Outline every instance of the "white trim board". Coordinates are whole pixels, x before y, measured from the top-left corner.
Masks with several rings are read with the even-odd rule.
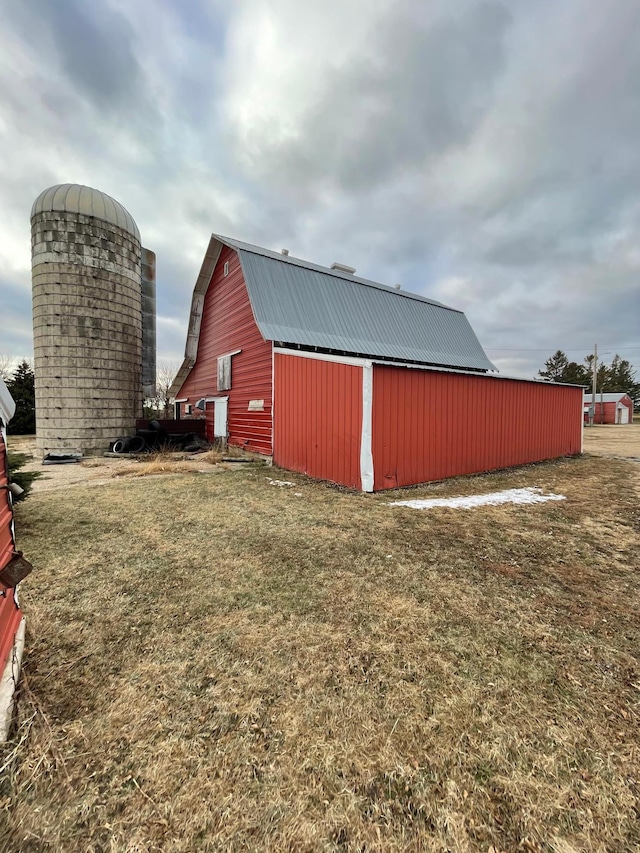
[[[273,342],[271,342],[271,416],[270,420],[271,424],[271,433],[270,437],[271,451],[272,457],[275,452],[275,402],[276,398],[275,385],[275,355]]]
[[[5,425],[6,426],[13,416],[15,412],[15,403],[3,380],[0,377],[0,416]]]
[[[25,628],[26,624],[24,616],[20,622],[15,635],[14,642],[10,650],[4,670],[0,679],[0,743],[6,742],[13,715],[14,698],[19,678],[25,640]]]
[[[374,466],[372,450],[373,393],[373,367],[370,363],[363,365],[362,374],[362,422],[360,456],[361,484],[362,492],[374,492]]]

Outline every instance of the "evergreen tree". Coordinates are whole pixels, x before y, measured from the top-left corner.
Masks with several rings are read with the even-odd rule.
[[[596,386],[597,392],[609,390],[606,386],[608,377],[608,369],[605,363],[601,360],[599,360],[596,379]],[[584,360],[586,366],[585,371],[587,379],[586,384],[590,392],[593,386],[593,354],[589,354]]]
[[[539,376],[549,381],[563,383],[582,385],[587,385],[589,381],[588,374],[586,368],[579,364],[573,361],[569,361],[566,355],[563,351],[559,350],[545,362],[546,370],[539,370]]]
[[[16,404],[16,412],[8,425],[7,432],[16,435],[34,434],[36,430],[35,419],[35,387],[33,370],[27,361],[23,360],[18,366],[10,379],[6,384]]]
[[[640,383],[637,382],[636,374],[630,362],[616,354],[607,370],[607,374],[605,382],[605,391],[619,391],[628,393],[634,401],[634,409],[640,409]]]
[[[559,381],[570,384],[583,385],[589,385],[589,376],[584,366],[573,361],[568,363],[562,377]]]
[[[560,376],[562,376],[568,364],[568,360],[566,354],[558,349],[555,354],[550,357],[545,363],[546,370],[539,370],[539,376],[550,381],[557,382],[561,381]]]
[[[625,392],[633,399],[635,411],[640,410],[640,384],[636,378],[636,374],[630,362],[616,354],[609,365],[599,360],[596,381],[596,393]],[[539,376],[549,381],[563,383],[582,385],[587,389],[587,393],[591,392],[593,380],[593,353],[585,357],[583,365],[569,361],[564,351],[558,350],[545,362],[545,369],[538,372]]]

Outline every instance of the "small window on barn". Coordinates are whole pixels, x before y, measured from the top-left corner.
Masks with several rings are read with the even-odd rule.
[[[192,414],[192,405],[190,404],[185,404],[184,408],[184,412],[186,416],[188,416]]]
[[[223,271],[223,275],[226,277],[228,275],[229,271],[229,263],[228,261],[224,263]]]
[[[217,359],[217,388],[218,392],[231,389],[231,355],[225,355]]]

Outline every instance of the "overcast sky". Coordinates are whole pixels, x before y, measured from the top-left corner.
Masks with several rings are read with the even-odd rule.
[[[358,274],[435,298],[465,311],[488,355],[501,371],[530,377],[558,347],[579,361],[597,340],[608,361],[615,350],[640,368],[640,2],[636,0],[411,0],[100,0],[0,0],[0,354],[31,357],[30,208],[45,187],[64,182],[88,184],[113,196],[132,212],[146,245],[157,253],[158,359],[178,364],[182,360],[192,288],[212,231],[328,265],[337,261],[357,267]]]

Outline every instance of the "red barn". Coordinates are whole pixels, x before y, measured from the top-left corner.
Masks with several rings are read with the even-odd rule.
[[[19,605],[16,592],[9,577],[16,552],[13,519],[12,497],[9,488],[8,470],[6,448],[6,426],[15,411],[15,405],[2,379],[0,377],[0,679],[0,743],[6,739],[11,717],[13,695],[19,672],[24,639],[24,621]]]
[[[582,388],[498,376],[463,313],[432,300],[355,276],[353,269],[336,264],[328,268],[213,234],[194,289],[184,362],[171,389],[178,417],[203,412],[209,438],[225,438],[229,444],[272,456],[277,465],[368,492],[579,453],[582,447]]]
[[[596,399],[594,417],[594,424],[613,424],[624,425],[633,423],[633,401],[629,395],[623,392],[596,394]],[[593,397],[590,393],[585,393],[583,402],[585,422],[588,422]]]

